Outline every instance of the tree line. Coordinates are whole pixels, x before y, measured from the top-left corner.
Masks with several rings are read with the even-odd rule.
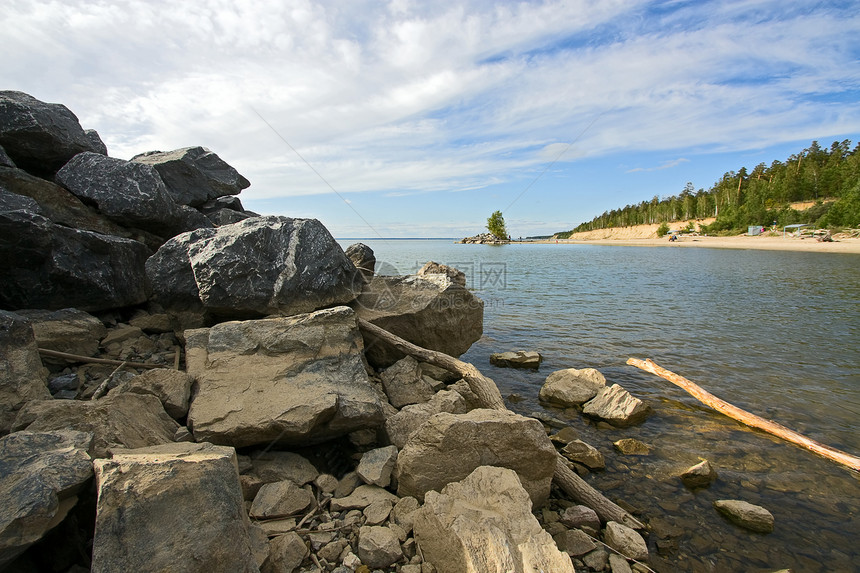
[[[697,189],[689,181],[679,195],[661,198],[655,195],[651,200],[607,211],[567,232],[557,234],[557,238],[567,238],[573,233],[614,227],[673,222],[694,219],[717,218],[712,224],[700,228],[707,234],[728,234],[747,230],[750,225],[781,226],[796,223],[806,223],[829,228],[860,227],[860,142],[852,149],[850,140],[846,139],[823,149],[816,140],[807,148],[783,161],[774,160],[769,167],[762,162],[751,170],[743,168],[725,173],[709,190]],[[791,208],[791,203],[812,202],[813,206],[800,210]]]

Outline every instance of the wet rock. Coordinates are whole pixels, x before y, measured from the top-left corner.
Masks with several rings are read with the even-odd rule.
[[[236,465],[235,451],[231,448],[202,444],[182,443],[133,450],[95,462],[98,491],[98,503],[92,565],[92,572],[99,573],[122,571],[163,571],[252,572],[258,570],[249,529],[250,525],[244,508]]]
[[[613,443],[614,447],[623,455],[648,455],[652,447],[638,440],[631,438],[624,438]]]
[[[605,387],[599,390],[595,398],[585,404],[583,410],[584,414],[606,421],[616,426],[624,427],[641,422],[647,417],[650,411],[650,407],[639,399],[634,397],[616,383],[609,387]]]
[[[361,274],[363,278],[364,282],[369,282],[374,275],[375,270],[376,260],[373,250],[368,246],[362,243],[356,243],[349,246],[345,251],[346,255]]]
[[[75,115],[65,105],[43,102],[25,93],[16,91],[0,91],[0,144],[17,166],[39,176],[48,178],[74,156],[79,153],[89,151],[101,151],[93,143],[84,131]]]
[[[606,524],[604,535],[604,540],[608,546],[626,556],[639,561],[647,561],[649,555],[647,545],[645,541],[640,534],[631,528],[613,521],[611,521]]]
[[[134,240],[77,230],[54,224],[46,218],[32,213],[17,211],[0,213],[0,306],[10,309],[32,308],[57,309],[72,307],[88,311],[104,310],[135,305],[146,301],[144,264],[151,251],[144,245]]]
[[[293,516],[306,510],[314,503],[314,497],[311,492],[298,486],[290,480],[285,480],[279,482],[267,483],[262,486],[255,497],[249,513],[250,517],[257,519],[273,519]]]
[[[749,530],[761,533],[771,533],[774,529],[774,519],[772,514],[765,508],[740,500],[718,500],[713,503],[716,510],[737,525]]]
[[[81,310],[70,308],[55,311],[27,309],[19,311],[21,315],[27,317],[31,322],[37,343],[40,348],[86,356],[96,356],[99,351],[100,340],[106,336],[107,330],[103,323],[95,317]]]
[[[402,558],[402,552],[398,538],[389,528],[376,526],[364,526],[359,531],[358,555],[362,563],[374,569],[388,567]]]
[[[537,352],[533,351],[507,351],[509,352],[496,353],[490,354],[490,363],[495,366],[500,367],[505,367],[529,369],[538,369],[542,360],[542,356]]]
[[[598,450],[589,444],[580,440],[575,440],[568,443],[561,451],[564,456],[572,461],[580,463],[592,470],[605,469],[605,460],[603,454]]]
[[[426,560],[432,563],[441,571],[551,571],[558,573],[574,571],[570,557],[559,550],[548,533],[542,530],[536,518],[532,515],[530,499],[514,471],[504,468],[481,466],[461,481],[449,483],[440,492],[428,491],[424,505],[417,513],[414,524],[415,538]]]
[[[416,497],[420,501],[429,490],[439,491],[445,484],[465,478],[477,467],[490,465],[514,469],[536,507],[540,507],[547,499],[556,461],[556,452],[539,422],[507,411],[479,409],[460,415],[442,413],[434,416],[413,433],[399,454],[395,470],[399,495]]]
[[[550,438],[553,443],[565,445],[575,440],[579,439],[579,433],[573,428],[569,426],[565,426],[554,434],[550,435]]]
[[[107,397],[94,401],[62,400],[48,400],[29,402],[19,412],[13,424],[13,431],[26,430],[32,432],[56,431],[68,429],[93,434],[92,455],[97,458],[107,457],[112,448],[136,448],[171,443],[179,425],[166,413],[160,401],[155,396],[126,393]]]
[[[178,420],[184,418],[188,412],[191,389],[194,379],[185,372],[163,368],[149,370],[122,383],[112,390],[110,395],[128,392],[138,394],[148,394],[157,397],[161,402],[166,412],[173,418]]]
[[[356,281],[356,270],[327,229],[317,220],[270,216],[253,218],[214,229],[204,229],[179,235],[166,242],[146,263],[146,273],[152,288],[154,299],[166,308],[187,309],[195,305],[214,315],[225,318],[248,319],[274,314],[293,315],[353,301],[360,288]]]
[[[17,432],[0,438],[0,508],[0,568],[4,568],[31,545],[40,539],[51,529],[61,522],[77,501],[76,495],[93,476],[92,461],[87,452],[92,442],[92,434],[69,431],[52,432]]]
[[[15,313],[0,310],[0,351],[4,359],[0,362],[0,434],[8,433],[18,412],[27,402],[35,400],[46,400],[51,397],[46,385],[47,371],[42,365],[31,323],[24,317]]]
[[[356,472],[366,483],[383,487],[389,486],[392,471],[397,460],[398,450],[396,446],[386,446],[388,447],[379,448],[365,452],[362,456],[358,466]]]
[[[172,199],[179,204],[195,207],[222,196],[237,195],[251,183],[217,155],[202,146],[185,148],[167,152],[153,151],[134,156],[130,161],[151,166],[156,170],[163,180]]]
[[[465,273],[453,267],[437,263],[433,261],[429,261],[416,273],[418,276],[422,276],[432,274],[442,274],[448,276],[452,282],[465,288],[466,286],[466,278]]]
[[[685,486],[692,489],[695,488],[707,487],[717,479],[717,473],[706,459],[689,468],[682,473],[680,477]]]
[[[357,316],[422,347],[442,352],[452,356],[459,356],[481,337],[483,330],[483,302],[466,289],[442,275],[429,275],[422,277],[413,276],[397,277],[375,277],[366,285],[357,299],[351,305],[356,311]],[[386,368],[405,356],[371,335],[363,333],[367,359],[376,368]]]
[[[423,378],[422,371],[417,360],[411,357],[407,356],[381,372],[380,377],[386,394],[391,405],[398,409],[408,405],[425,402],[431,399],[435,394],[434,390]]]
[[[259,444],[306,445],[327,440],[360,429],[379,426],[382,422],[382,405],[367,376],[361,356],[361,341],[353,312],[344,306],[291,317],[239,322],[221,323],[211,328],[185,331],[187,372],[197,379],[197,392],[191,403],[187,423],[198,441],[206,441],[238,447]]]
[[[564,407],[578,406],[594,398],[600,389],[604,388],[606,384],[605,377],[597,370],[592,368],[578,369],[571,368],[553,372],[546,379],[539,393],[539,400]]]

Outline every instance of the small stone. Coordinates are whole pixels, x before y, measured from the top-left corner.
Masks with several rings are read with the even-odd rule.
[[[560,444],[565,445],[575,440],[579,439],[579,434],[574,428],[567,426],[560,430],[556,433],[550,436],[551,441]]]
[[[361,562],[369,567],[378,568],[388,567],[403,557],[398,539],[392,530],[386,527],[372,526],[363,526],[359,532],[359,539],[358,554]]]
[[[609,554],[609,563],[610,569],[612,573],[632,573],[632,571],[629,564],[625,558],[619,555],[613,554]]]
[[[575,529],[563,532],[553,536],[553,540],[557,543],[558,549],[567,553],[572,556],[577,557],[588,553],[597,548],[597,545],[587,534],[580,530]]]
[[[357,570],[361,565],[361,560],[354,553],[350,552],[343,558],[342,562],[344,566],[349,568],[352,570]]]
[[[567,527],[579,529],[585,526],[595,530],[600,530],[600,522],[599,518],[594,510],[584,505],[576,505],[566,509],[560,517],[560,522]]]
[[[495,353],[491,354],[490,359],[491,364],[498,367],[525,368],[528,369],[538,369],[542,360],[542,355],[534,351],[507,351],[509,352]]]
[[[341,511],[347,509],[363,509],[376,501],[388,500],[392,503],[397,503],[397,496],[380,487],[368,484],[357,487],[349,496],[342,498],[334,498],[331,502],[331,511]]]
[[[633,559],[641,561],[647,560],[649,555],[647,545],[641,535],[631,528],[616,522],[612,521],[607,523],[604,536],[604,540],[609,547]]]
[[[597,571],[603,571],[606,567],[608,563],[608,558],[609,554],[604,549],[598,548],[582,558],[583,563],[592,570]]]
[[[314,483],[321,492],[326,493],[334,493],[339,484],[339,483],[336,477],[330,474],[320,474],[314,481]]]
[[[386,487],[389,485],[392,471],[398,455],[398,450],[396,446],[388,446],[369,451],[363,454],[356,472],[366,483],[382,487]]]
[[[414,513],[420,506],[418,500],[411,496],[406,496],[398,500],[394,506],[390,514],[392,522],[403,528],[408,534],[412,529],[415,517]]]
[[[563,455],[572,461],[580,463],[593,470],[605,468],[605,461],[602,453],[592,446],[581,440],[574,440],[566,445],[562,450]]]
[[[771,533],[774,529],[774,516],[766,509],[741,500],[717,500],[713,504],[717,510],[735,524],[755,532],[766,533]]]
[[[362,479],[354,472],[349,472],[340,479],[334,493],[334,498],[343,498],[349,496],[357,487],[363,483]]]
[[[703,461],[689,468],[682,473],[680,477],[685,486],[692,489],[706,487],[716,480],[717,476],[715,471],[707,460]]]
[[[381,500],[372,503],[364,509],[363,514],[366,520],[365,523],[370,526],[382,524],[388,517],[394,505],[388,500]]]
[[[267,572],[284,571],[294,571],[309,554],[309,550],[298,534],[294,532],[291,532],[286,534],[276,537],[269,541],[269,553],[268,557],[264,563],[262,570]]]
[[[624,455],[649,455],[651,447],[643,442],[632,438],[626,438],[617,441],[613,444],[620,453]]]
[[[286,480],[263,485],[255,497],[250,512],[250,516],[257,519],[265,519],[290,516],[305,510],[315,501],[313,495],[307,490],[300,488],[291,481]]]

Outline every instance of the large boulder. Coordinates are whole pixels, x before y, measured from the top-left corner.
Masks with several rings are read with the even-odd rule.
[[[248,520],[241,492],[235,451],[231,448],[202,444],[176,443],[134,450],[114,455],[113,459],[95,460],[98,494],[97,511],[91,570],[95,573],[113,573],[119,571],[163,571],[256,572],[258,568],[254,558]]]
[[[425,560],[430,563],[441,573],[457,573],[466,571],[530,573],[540,571],[559,573],[574,573],[574,567],[569,556],[560,551],[549,534],[543,530],[533,514],[528,494],[513,470],[495,467],[478,467],[461,481],[446,485],[440,492],[428,492],[424,506],[414,513],[414,534]]]
[[[81,199],[95,205],[99,212],[120,225],[139,228],[163,237],[171,237],[182,232],[198,228],[212,227],[211,223],[203,214],[193,210],[183,209],[173,200],[157,171],[149,165],[112,158],[94,153],[81,153],[70,160],[56,175],[56,181]]]
[[[30,212],[15,211],[0,213],[0,306],[9,309],[35,308],[54,309],[73,307],[88,311],[95,311],[135,305],[146,301],[144,264],[151,251],[144,245],[133,240],[72,229],[55,224],[46,218]]]
[[[164,410],[160,401],[155,396],[126,393],[111,396],[95,401],[61,400],[46,400],[27,403],[19,412],[13,424],[13,431],[26,430],[32,432],[54,431],[68,429],[93,434],[91,453],[98,458],[107,457],[113,448],[136,448],[157,445],[172,442],[175,433],[179,426]]]
[[[584,405],[583,414],[600,419],[619,427],[624,427],[638,423],[644,420],[650,414],[650,407],[641,400],[633,396],[618,384],[614,384],[610,387],[600,388],[594,398]]]
[[[91,434],[69,431],[40,433],[18,432],[0,438],[0,514],[0,569],[4,568],[18,555],[52,528],[61,522],[77,501],[76,495],[93,475],[92,461],[87,452],[92,438]]]
[[[546,379],[539,393],[539,400],[564,407],[578,406],[594,398],[600,389],[606,386],[605,377],[597,370],[593,368],[577,369],[571,368],[553,372]]]
[[[84,131],[75,115],[63,105],[43,102],[23,92],[11,91],[0,91],[0,144],[17,166],[39,176],[49,177],[74,156],[82,152],[96,152],[101,151]]]
[[[27,318],[31,323],[38,347],[44,349],[86,356],[96,356],[99,351],[99,343],[107,334],[107,329],[100,320],[84,311],[73,308],[67,308],[54,311],[38,309],[24,309],[17,312]]]
[[[203,147],[185,148],[167,152],[153,151],[134,156],[130,161],[152,166],[159,173],[174,201],[179,204],[197,207],[217,197],[235,195],[249,186],[250,182],[224,161],[218,155]]]
[[[354,299],[360,286],[356,270],[327,229],[317,220],[273,216],[254,218],[213,229],[204,229],[180,235],[168,241],[146,262],[146,271],[155,299],[165,307],[182,309],[194,304],[216,315],[233,318],[255,318],[271,314],[292,315],[348,302]]]
[[[531,498],[535,508],[542,506],[548,497],[556,462],[556,450],[546,435],[541,422],[508,411],[485,409],[477,409],[465,414],[440,413],[431,418],[412,434],[398,456],[395,473],[398,484],[398,495],[422,499],[429,490],[439,491],[447,484],[464,478],[479,466],[505,467],[514,470]]]
[[[30,322],[24,317],[15,313],[0,310],[0,375],[0,434],[8,433],[20,408],[29,401],[50,399],[50,394],[46,382],[48,373],[42,364]]]
[[[425,276],[375,277],[366,285],[355,302],[351,304],[359,318],[366,320],[419,346],[454,356],[459,356],[481,337],[483,330],[483,302],[462,286],[455,283],[446,275],[434,274]],[[404,357],[402,353],[365,332],[366,357],[370,363],[379,368],[387,367]]]
[[[295,316],[251,321],[222,323],[210,328],[185,331],[187,372],[196,378],[197,387],[188,416],[188,425],[197,439],[238,447],[261,444],[305,445],[326,440],[360,429],[379,426],[382,422],[382,405],[367,375],[361,356],[362,344],[353,311],[345,306]]]

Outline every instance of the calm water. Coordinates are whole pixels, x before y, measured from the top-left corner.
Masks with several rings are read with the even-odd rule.
[[[485,301],[484,336],[463,357],[496,381],[505,396],[516,394],[523,398],[509,407],[524,414],[538,410],[537,392],[548,374],[559,369],[593,367],[652,406],[654,413],[641,425],[621,430],[598,429],[574,412],[551,409],[605,455],[608,468],[587,478],[610,498],[631,504],[644,518],[678,526],[685,532],[660,553],[651,534],[652,567],[660,571],[860,571],[860,477],[839,465],[716,414],[670,383],[625,364],[628,357],[649,358],[742,408],[774,420],[824,443],[860,456],[860,343],[860,257],[851,255],[708,249],[685,249],[583,245],[458,245],[449,240],[362,240],[375,250],[379,274],[409,274],[431,259],[466,271],[469,286]],[[710,507],[714,499],[742,499],[768,508],[776,518],[776,531],[768,535],[751,534],[726,522]],[[538,373],[491,367],[489,353],[516,349],[540,351],[545,359]],[[675,475],[706,457],[718,471],[719,480],[708,489],[691,494]],[[611,443],[623,437],[634,437],[655,446],[650,456],[620,456]]]

